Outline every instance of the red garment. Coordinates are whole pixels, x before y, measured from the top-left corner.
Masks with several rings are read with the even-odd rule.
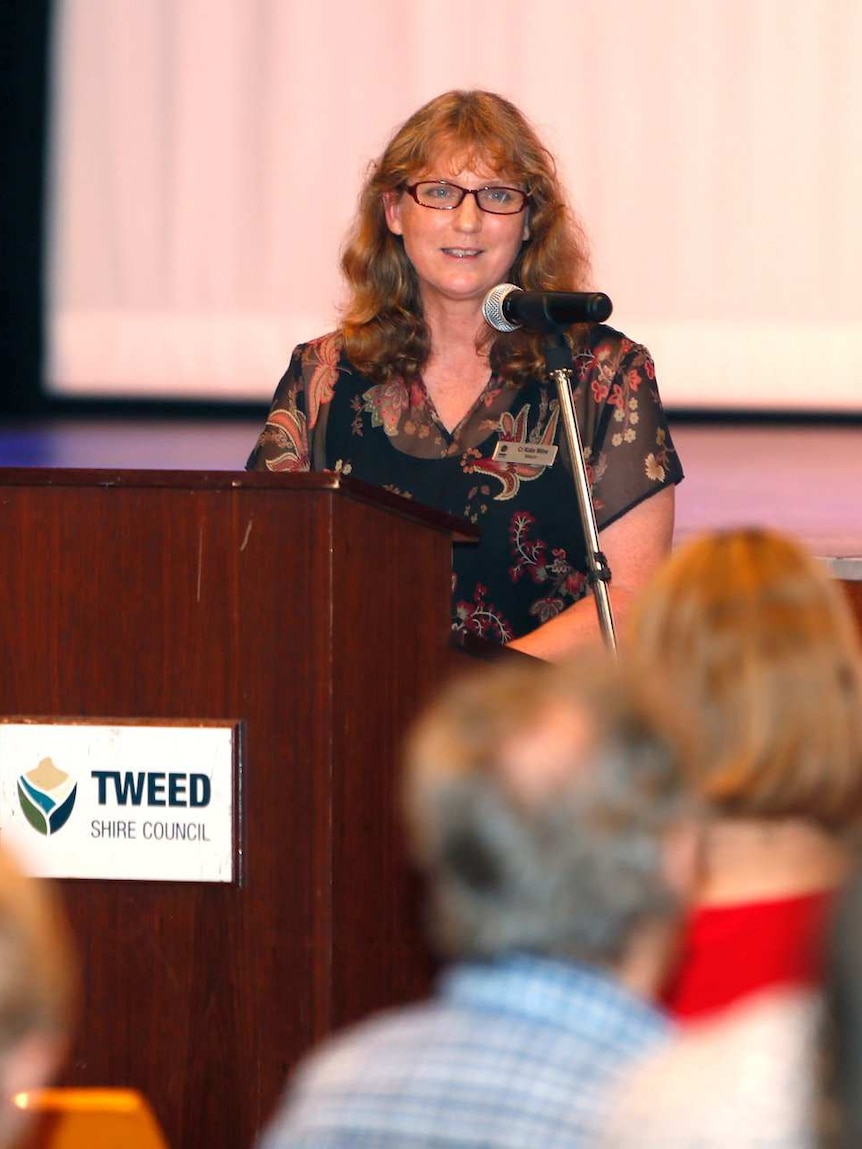
[[[722,1008],[752,993],[779,985],[817,985],[822,975],[822,939],[826,918],[834,895],[832,891],[820,891],[794,897],[723,906],[707,906],[697,909],[688,922],[676,974],[663,995],[665,1004],[672,1014],[681,1019],[691,1019]]]

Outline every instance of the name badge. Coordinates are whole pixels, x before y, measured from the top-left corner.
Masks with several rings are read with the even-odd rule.
[[[492,458],[497,461],[518,464],[525,464],[543,467],[553,465],[558,451],[557,445],[547,445],[500,440],[495,447]]]

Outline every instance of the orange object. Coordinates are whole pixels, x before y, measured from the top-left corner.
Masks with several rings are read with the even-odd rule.
[[[168,1144],[146,1099],[138,1091],[119,1088],[45,1088],[17,1094],[13,1097],[13,1105],[33,1113],[35,1130],[32,1139],[26,1142],[28,1149],[142,1149],[169,1149]]]

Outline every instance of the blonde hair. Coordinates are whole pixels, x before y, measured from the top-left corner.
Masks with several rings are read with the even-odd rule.
[[[523,114],[507,99],[486,91],[450,91],[433,99],[412,115],[395,133],[379,160],[372,166],[361,193],[356,220],[342,254],[342,269],[352,293],[343,313],[341,328],[348,356],[358,369],[377,381],[387,381],[395,375],[408,379],[420,372],[430,354],[430,335],[423,317],[417,277],[400,238],[389,231],[384,213],[384,193],[402,190],[443,156],[456,158],[465,166],[477,165],[524,184],[530,193],[529,214],[530,232],[506,278],[509,282],[529,290],[574,290],[585,286],[589,260],[584,232],[568,206],[552,158]],[[519,380],[544,371],[543,335],[520,331],[494,337],[490,349],[491,368],[508,379]]]
[[[862,814],[862,666],[858,630],[845,596],[822,564],[797,542],[769,529],[740,529],[706,535],[677,549],[642,594],[630,618],[629,656],[638,661],[641,673],[663,677],[690,718],[696,735],[692,765],[699,778],[702,795],[715,810],[727,815],[774,818],[803,817],[834,831],[858,823]]]

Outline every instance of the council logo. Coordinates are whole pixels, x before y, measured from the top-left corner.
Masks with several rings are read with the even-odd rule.
[[[28,823],[40,834],[50,836],[59,831],[66,823],[74,807],[78,783],[69,775],[55,766],[51,758],[43,758],[35,768],[19,776],[17,780],[17,787],[20,807]]]

